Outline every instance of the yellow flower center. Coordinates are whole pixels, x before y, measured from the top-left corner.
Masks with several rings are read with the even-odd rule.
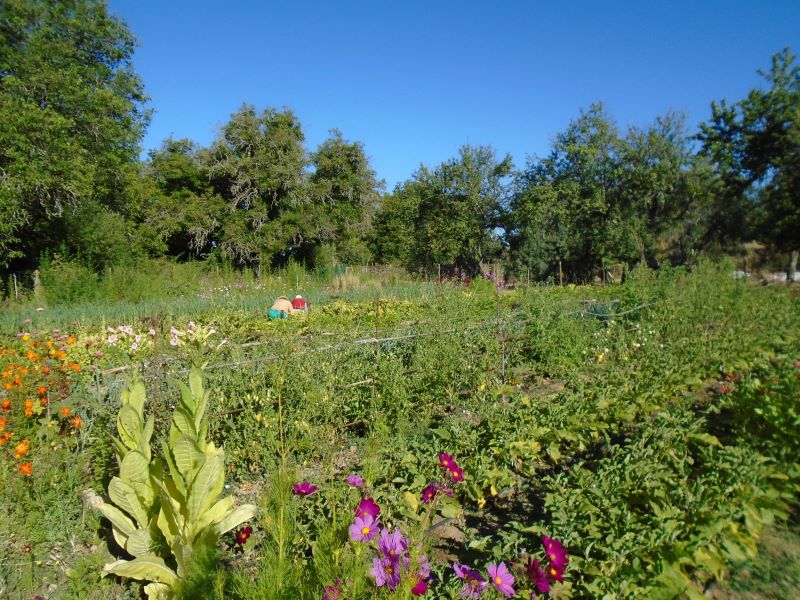
[[[370,528],[366,527],[363,527],[361,531],[362,535],[368,535],[370,531]]]
[[[501,585],[503,580],[502,579],[500,576],[495,576],[494,581],[497,585]]]

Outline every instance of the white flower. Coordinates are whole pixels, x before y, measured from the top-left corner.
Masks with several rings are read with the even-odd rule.
[[[138,344],[135,342],[133,342],[130,347],[131,350],[137,350],[138,348]]]
[[[107,339],[107,343],[110,345],[116,345],[118,338],[116,335],[110,335]]]
[[[155,336],[156,333],[154,328],[150,328],[148,331],[148,334],[151,336]]]

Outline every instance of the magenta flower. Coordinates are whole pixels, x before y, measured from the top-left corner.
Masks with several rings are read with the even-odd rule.
[[[569,562],[566,550],[559,541],[544,535],[542,535],[541,540],[550,563],[562,572]]]
[[[433,501],[437,493],[437,486],[434,484],[430,484],[422,490],[421,497],[421,501],[423,504],[427,504]]]
[[[400,567],[397,562],[391,559],[381,559],[377,557],[373,559],[373,565],[370,573],[375,579],[375,583],[377,587],[387,586],[390,590],[394,590],[401,580],[400,571]]]
[[[454,483],[458,483],[464,479],[463,470],[454,461],[448,469],[448,474]]]
[[[427,592],[428,586],[425,580],[419,579],[416,584],[412,587],[411,591],[412,595],[417,596],[422,596]]]
[[[548,592],[550,588],[550,583],[544,570],[538,560],[528,558],[527,572],[531,580],[538,590],[539,592],[543,594]]]
[[[372,498],[363,498],[361,501],[355,511],[355,515],[361,517],[370,516],[374,519],[377,518],[380,512],[380,508]]]
[[[382,529],[377,544],[379,551],[383,554],[384,558],[396,561],[407,552],[408,542],[399,529],[395,529],[393,533],[386,529]]]
[[[306,496],[312,494],[317,491],[318,487],[311,484],[304,480],[302,483],[297,483],[293,484],[292,488],[294,495]]]
[[[247,526],[236,531],[235,536],[235,543],[240,546],[243,546],[247,541],[251,535],[252,531],[251,527]]]
[[[341,580],[337,579],[333,585],[325,586],[323,590],[322,600],[339,600],[341,593]]]
[[[449,469],[452,464],[456,464],[452,456],[448,454],[444,453],[438,453],[439,462],[440,466],[445,469]]]
[[[369,514],[363,517],[355,517],[354,523],[349,526],[350,540],[365,543],[373,540],[379,531],[379,525],[377,521],[372,518]]]
[[[515,593],[513,586],[515,579],[513,575],[508,570],[504,562],[501,562],[498,566],[493,563],[487,564],[487,571],[490,577],[491,582],[495,589],[508,598],[512,597]]]
[[[464,598],[472,600],[477,599],[488,589],[488,583],[477,570],[472,569],[467,565],[459,565],[454,563],[453,568],[457,576],[464,581],[460,595]]]
[[[354,473],[346,477],[346,482],[352,487],[357,488],[361,488],[364,484],[364,479],[360,476]]]
[[[555,581],[562,582],[564,574],[565,566],[559,566],[551,563],[547,569],[547,575],[550,580]]]

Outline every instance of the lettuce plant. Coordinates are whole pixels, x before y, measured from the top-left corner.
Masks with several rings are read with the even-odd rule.
[[[117,425],[119,439],[113,440],[121,472],[109,485],[109,496],[113,504],[103,503],[97,508],[111,521],[114,538],[134,559],[121,559],[104,566],[103,575],[112,574],[150,582],[144,589],[151,600],[172,598],[175,585],[187,574],[194,553],[201,550],[213,550],[220,536],[253,517],[256,509],[253,504],[233,508],[234,497],[219,498],[224,486],[224,451],[207,440],[208,425],[206,416],[209,394],[203,387],[203,371],[196,367],[191,370],[188,386],[179,382],[181,398],[173,413],[168,442],[162,444],[162,458],[151,458],[150,441],[153,431],[153,418],[143,419],[145,392],[142,382],[133,383],[123,394]]]

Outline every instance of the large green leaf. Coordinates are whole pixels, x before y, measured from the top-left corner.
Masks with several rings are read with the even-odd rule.
[[[137,449],[128,453],[123,460],[120,466],[120,478],[130,485],[141,499],[146,501],[148,507],[152,504],[153,494],[150,478],[149,460]]]
[[[218,501],[209,509],[203,513],[197,521],[193,524],[191,536],[193,537],[205,528],[224,519],[233,506],[234,500],[233,496],[228,496]]]
[[[237,527],[241,524],[253,518],[257,510],[257,506],[250,504],[246,504],[236,508],[223,519],[213,526],[214,530],[219,536]]]
[[[177,583],[178,579],[176,573],[166,565],[162,558],[153,555],[146,555],[137,558],[131,561],[120,560],[105,565],[103,569],[103,575],[111,574],[143,581],[151,581],[168,585],[173,586]]]
[[[173,414],[172,422],[176,429],[182,434],[192,439],[196,439],[197,435],[192,419],[185,409],[181,405],[181,407],[176,408]]]
[[[138,448],[143,426],[139,414],[132,406],[126,405],[121,407],[117,419],[117,428],[122,442],[131,450]]]
[[[167,464],[170,475],[175,487],[175,488],[180,495],[174,494],[175,499],[182,503],[185,501],[186,493],[186,488],[183,479],[173,461],[171,453],[167,444],[164,441],[162,444],[163,456]]]
[[[108,488],[109,496],[115,504],[134,518],[140,527],[146,527],[148,520],[147,509],[150,507],[144,507],[132,486],[118,477],[113,477]]]
[[[125,548],[128,553],[136,557],[142,557],[151,553],[153,544],[152,536],[149,528],[144,529],[137,529],[129,536],[125,545]]]
[[[196,520],[216,501],[224,486],[224,456],[220,453],[208,457],[198,472],[190,488],[187,502],[189,519]]]
[[[143,588],[147,596],[148,600],[171,600],[175,597],[172,592],[171,587],[161,583],[150,583]]]
[[[200,451],[192,440],[184,436],[180,436],[172,448],[172,455],[176,466],[183,478],[185,482],[191,482],[194,478],[197,472],[206,459],[205,454]]]
[[[145,422],[142,433],[140,444],[140,450],[146,457],[149,461],[151,458],[150,442],[154,429],[154,418],[151,414]]]
[[[129,517],[122,513],[118,508],[107,503],[103,502],[97,506],[98,511],[105,517],[121,532],[127,537],[137,528],[134,523]],[[120,546],[125,546],[124,541]]]
[[[123,398],[123,401],[127,400],[127,404],[131,406],[138,415],[142,415],[145,401],[146,399],[146,392],[144,384],[142,381],[135,381],[128,389],[127,399]]]

